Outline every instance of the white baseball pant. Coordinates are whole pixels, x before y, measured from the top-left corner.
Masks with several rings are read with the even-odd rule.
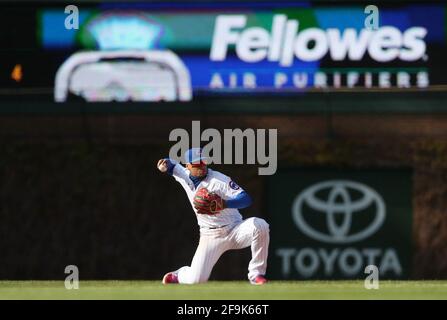
[[[215,264],[223,253],[228,250],[245,248],[251,246],[252,258],[249,264],[248,271],[248,276],[249,280],[253,280],[258,275],[265,275],[267,266],[267,262],[269,241],[269,226],[265,220],[258,218],[249,218],[235,225],[214,229],[201,229],[200,241],[190,266],[181,267],[178,271],[178,277],[179,283],[188,284],[201,283],[207,281]]]

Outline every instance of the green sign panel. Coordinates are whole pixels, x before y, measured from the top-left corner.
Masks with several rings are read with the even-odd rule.
[[[378,267],[380,279],[409,278],[411,262],[411,241],[412,219],[411,192],[412,188],[411,171],[387,170],[297,170],[279,170],[269,181],[269,221],[271,229],[271,241],[269,257],[269,277],[277,279],[357,279],[366,277],[365,269],[369,264]]]

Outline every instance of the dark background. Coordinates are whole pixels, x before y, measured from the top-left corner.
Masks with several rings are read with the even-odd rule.
[[[350,106],[344,99],[366,106],[372,103],[391,111],[396,99],[403,102],[402,95],[326,95],[319,107],[326,107],[326,112],[308,111],[314,102],[310,99],[274,99],[283,108],[273,109],[269,100],[219,98],[196,102],[194,107],[184,103],[147,106],[139,111],[121,104],[92,104],[92,113],[82,114],[85,104],[68,104],[66,110],[79,110],[72,113],[48,105],[45,112],[22,108],[20,112],[4,112],[0,118],[0,197],[0,251],[2,255],[1,279],[61,279],[66,265],[77,264],[83,279],[158,279],[166,272],[190,263],[198,240],[198,227],[184,191],[173,179],[158,172],[155,166],[158,159],[167,155],[169,150],[168,135],[173,128],[191,129],[191,120],[201,120],[201,128],[278,128],[278,162],[280,167],[353,169],[358,168],[401,168],[413,170],[413,224],[412,237],[414,252],[411,278],[447,278],[447,221],[445,209],[447,205],[447,116],[442,110],[445,94],[407,94],[407,103],[411,102],[414,108],[432,106],[432,114],[409,112],[353,111],[337,109],[339,105]],[[231,177],[251,194],[254,200],[253,206],[242,211],[244,217],[257,216],[269,219],[266,200],[266,177],[258,176],[256,165],[213,166]],[[250,256],[250,249],[225,253],[217,265],[210,279],[244,279]],[[295,112],[285,111],[293,105]],[[265,111],[253,114],[252,109]],[[230,105],[234,108],[219,108]]]

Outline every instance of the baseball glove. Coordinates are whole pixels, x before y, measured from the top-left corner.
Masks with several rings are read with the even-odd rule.
[[[195,208],[199,214],[205,214],[212,215],[217,214],[224,209],[224,202],[222,198],[214,192],[209,192],[206,188],[202,188],[197,191],[194,197],[193,204]]]

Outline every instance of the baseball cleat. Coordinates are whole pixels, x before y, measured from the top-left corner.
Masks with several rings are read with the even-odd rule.
[[[179,283],[178,280],[178,275],[174,272],[170,272],[166,274],[165,274],[162,280],[162,283],[165,284],[175,284]]]
[[[266,283],[267,283],[267,279],[263,276],[261,275],[259,275],[255,277],[254,280],[250,280],[250,283],[254,285],[262,285]]]

